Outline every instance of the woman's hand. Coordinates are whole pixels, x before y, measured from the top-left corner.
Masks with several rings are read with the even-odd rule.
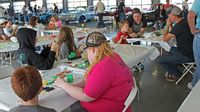
[[[61,78],[58,77],[55,81],[54,85],[60,88],[64,89],[65,84],[67,84],[65,80]]]

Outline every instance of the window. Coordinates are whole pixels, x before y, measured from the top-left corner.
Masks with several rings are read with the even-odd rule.
[[[151,0],[125,0],[125,5],[128,7],[135,8],[136,7],[140,9],[150,9],[152,2],[151,4]]]
[[[112,9],[110,8],[116,7],[116,0],[102,0],[102,1],[104,4],[106,8],[105,10],[110,11]],[[99,0],[93,0],[93,5],[95,6]]]
[[[25,3],[26,2],[22,1],[20,2],[15,2],[13,3],[14,7],[15,13],[20,13],[21,12],[23,7],[24,7]]]
[[[1,6],[6,9],[8,9],[10,4],[11,3],[1,3],[0,6]]]
[[[36,5],[42,7],[43,3],[43,0],[35,0],[37,1],[33,1],[30,3],[33,8],[35,4]]]
[[[182,2],[186,0],[171,0],[170,3],[175,5],[181,8],[182,10]],[[193,3],[194,3],[194,0],[188,0],[188,2],[187,2],[189,5],[189,10],[191,8]],[[166,0],[161,0],[161,3],[166,4]]]
[[[74,10],[76,7],[81,6],[87,6],[87,0],[68,0],[68,10]]]
[[[46,1],[47,3],[47,9],[49,10],[53,10],[54,8],[54,4],[53,6],[54,2],[58,7],[58,9],[63,9],[63,0],[48,0]]]

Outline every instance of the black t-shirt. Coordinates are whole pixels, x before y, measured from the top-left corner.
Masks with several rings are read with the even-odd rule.
[[[184,19],[182,20],[176,24],[175,25],[172,29],[172,31],[170,33],[176,36],[176,39],[178,51],[179,51],[185,56],[186,56],[191,59],[194,59],[193,54],[193,41],[194,37],[191,33],[187,20]]]
[[[145,18],[143,16],[141,21],[138,25],[135,21],[134,22],[133,15],[130,15],[127,19],[127,20],[129,23],[129,27],[131,27],[133,32],[138,33],[141,29],[142,28],[146,28],[147,26],[147,22]]]
[[[118,7],[118,11],[120,12],[124,12],[124,8],[125,6],[124,2],[120,2],[119,6]]]

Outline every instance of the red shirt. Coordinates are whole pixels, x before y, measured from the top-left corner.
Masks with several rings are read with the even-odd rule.
[[[123,34],[124,37],[128,37],[128,34],[126,33],[124,33],[120,31],[119,33],[118,31],[117,38],[116,36],[115,41],[118,42]],[[125,40],[127,39],[123,39],[121,43],[119,44],[127,44],[129,43]]]
[[[89,74],[87,78],[86,86],[84,88],[84,93],[90,97],[95,98],[95,100],[91,102],[81,102],[81,105],[89,112],[121,112],[124,108],[124,103],[130,92],[133,86],[133,81],[132,74],[129,68],[124,62],[118,54],[115,53],[111,56],[107,56],[98,63],[97,63]],[[130,108],[126,111],[130,112]]]
[[[165,10],[173,5],[171,4],[164,4],[164,8]]]

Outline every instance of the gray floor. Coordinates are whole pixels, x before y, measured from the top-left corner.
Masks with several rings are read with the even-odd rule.
[[[147,59],[144,65],[144,69],[142,73],[134,72],[134,76],[136,77],[137,84],[140,90],[140,97],[139,102],[136,98],[132,104],[132,108],[134,112],[176,112],[182,103],[189,93],[191,91],[187,88],[187,84],[191,79],[192,75],[188,74],[177,86],[176,84],[171,82],[167,82],[164,75],[166,73],[165,72],[158,64],[153,61]]]

